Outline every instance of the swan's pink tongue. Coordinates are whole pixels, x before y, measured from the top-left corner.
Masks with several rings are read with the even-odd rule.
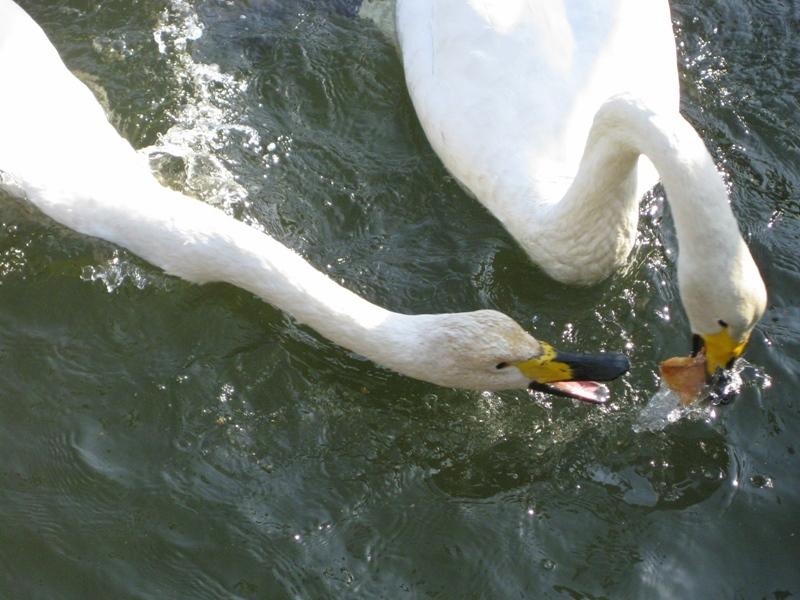
[[[565,381],[563,382],[553,382],[548,384],[548,386],[559,391],[564,394],[583,401],[596,404],[605,404],[610,396],[610,392],[606,386],[596,382],[590,381]]]

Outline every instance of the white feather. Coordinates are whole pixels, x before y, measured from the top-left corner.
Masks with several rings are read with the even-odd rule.
[[[14,195],[24,196],[48,216],[75,231],[119,244],[167,272],[195,283],[222,281],[244,288],[287,312],[335,342],[398,372],[445,386],[478,389],[524,388],[531,382],[516,368],[496,369],[497,363],[523,361],[542,352],[539,343],[509,317],[493,311],[431,315],[405,315],[382,309],[337,284],[273,238],[234,219],[216,208],[159,185],[141,156],[113,128],[90,91],[70,73],[40,27],[11,0],[0,0],[0,79],[5,87],[0,95],[0,186]]]

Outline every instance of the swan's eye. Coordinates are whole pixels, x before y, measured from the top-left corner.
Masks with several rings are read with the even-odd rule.
[[[728,326],[727,322],[723,321],[725,320],[720,319],[719,321],[718,319],[718,324],[723,328],[727,328]]]
[[[509,363],[505,362],[501,362],[496,365],[496,369],[499,370],[503,369],[509,366]]]

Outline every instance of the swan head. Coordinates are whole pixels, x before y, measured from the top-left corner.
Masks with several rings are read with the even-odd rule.
[[[678,267],[679,283],[682,301],[691,325],[693,337],[693,354],[704,351],[706,359],[706,371],[709,378],[719,371],[729,369],[744,351],[754,327],[765,311],[767,298],[766,289],[757,267],[742,239],[726,256],[718,256],[719,248],[715,249],[715,259],[685,263],[679,258]]]
[[[424,350],[417,356],[424,356],[430,368],[427,379],[444,386],[484,390],[530,389],[595,403],[602,403],[607,400],[608,390],[596,381],[609,381],[623,375],[629,368],[628,358],[618,353],[579,354],[559,352],[547,343],[538,341],[510,317],[496,311],[482,310],[474,312],[432,316],[432,320],[424,322],[426,343]]]

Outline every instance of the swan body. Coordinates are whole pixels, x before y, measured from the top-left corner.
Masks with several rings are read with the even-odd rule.
[[[537,264],[556,280],[586,285],[602,279],[624,264],[636,240],[639,199],[661,177],[673,215],[679,242],[678,274],[681,297],[693,332],[705,350],[709,375],[739,356],[767,301],[764,285],[731,211],[725,186],[701,138],[680,114],[676,53],[667,0],[396,0],[396,26],[409,93],[428,140],[449,171],[497,217]]]
[[[218,209],[160,185],[144,160],[112,127],[91,92],[70,73],[40,27],[11,0],[0,0],[0,80],[5,84],[0,99],[0,188],[27,199],[49,217],[78,232],[119,244],[169,273],[195,283],[218,281],[234,284],[281,308],[331,340],[402,374],[448,387],[495,390],[534,387],[594,402],[603,401],[602,388],[591,383],[568,383],[572,380],[613,378],[627,370],[627,360],[620,354],[563,355],[535,339],[507,316],[491,310],[448,314],[406,315],[384,309],[338,285],[272,237],[230,217]]]

